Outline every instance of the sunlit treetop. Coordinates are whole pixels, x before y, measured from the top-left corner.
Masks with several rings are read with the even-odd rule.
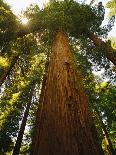
[[[7,41],[12,40],[16,35],[17,30],[18,32],[18,23],[17,18],[12,12],[10,9],[10,7],[5,3],[1,0],[0,1],[0,49],[2,49],[7,43]]]
[[[110,16],[116,16],[116,1],[114,0],[110,0],[107,4],[108,5],[106,5],[108,9],[109,7],[110,11]]]
[[[4,57],[0,56],[0,68],[4,68],[8,67],[8,59]]]
[[[10,6],[2,0],[0,0],[0,7],[4,7],[6,10],[10,10]]]
[[[100,30],[100,26],[102,21],[104,17],[104,9],[103,7],[91,8],[87,5],[82,5],[74,1],[70,0],[65,0],[67,1],[51,1],[41,10],[36,4],[35,6],[33,5],[30,6],[25,13],[25,14],[29,20],[29,25],[30,29],[37,30],[43,29],[47,29],[51,31],[55,31],[59,29],[63,29],[67,32],[71,34],[73,36],[78,36],[88,32],[91,31],[95,32]]]

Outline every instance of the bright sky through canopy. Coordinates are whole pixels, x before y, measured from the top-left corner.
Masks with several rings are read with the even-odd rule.
[[[6,2],[11,6],[11,8],[16,15],[20,14],[22,10],[25,10],[30,4],[35,3],[39,5],[41,9],[44,3],[45,4],[46,3],[50,0],[3,0]],[[109,34],[109,36],[112,36],[116,37],[116,21],[115,23],[115,27],[114,25],[113,29]],[[104,5],[110,0],[95,0],[96,4],[97,3],[101,1],[102,1]],[[91,0],[87,0],[85,1],[89,4]],[[26,24],[26,21],[24,21],[24,24]],[[107,18],[105,21],[106,23]]]
[[[27,8],[30,4],[35,3],[39,5],[41,7],[42,7],[44,3],[48,2],[48,0],[3,0],[6,2],[11,6],[11,8],[16,15],[17,13],[17,15],[21,13],[21,11],[26,9],[26,6]]]

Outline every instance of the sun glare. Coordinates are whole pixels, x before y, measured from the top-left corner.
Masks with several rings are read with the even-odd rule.
[[[21,20],[22,24],[26,25],[28,23],[28,19],[26,18],[22,18]]]

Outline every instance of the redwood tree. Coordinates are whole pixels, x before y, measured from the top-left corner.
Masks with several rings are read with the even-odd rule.
[[[45,91],[42,102],[42,107],[39,128],[36,129],[35,137],[33,143],[33,148],[32,154],[35,155],[60,155],[94,155],[92,154],[100,155],[101,151],[94,139],[91,128],[91,121],[88,104],[88,100],[80,83],[79,73],[77,73],[73,53],[69,45],[68,40],[66,35],[63,31],[59,31],[56,36],[53,42],[52,52],[48,70],[48,75],[47,75]]]
[[[41,10],[36,6],[33,9],[33,7],[24,14],[29,18],[28,29],[24,32],[23,29],[16,31],[14,37],[5,39],[1,43],[1,44],[9,42],[9,40],[13,40],[18,37],[22,37],[28,33],[33,32],[37,33],[37,36],[35,36],[35,42],[39,47],[40,51],[42,46],[45,46],[45,51],[50,51],[48,47],[50,47],[51,40],[53,39],[53,43],[50,62],[48,67],[48,71],[45,76],[41,93],[40,102],[41,111],[38,109],[37,114],[35,132],[33,140],[32,154],[35,155],[39,154],[42,155],[52,155],[50,154],[59,155],[79,155],[98,154],[102,155],[102,150],[97,140],[96,129],[92,122],[91,117],[89,110],[88,100],[82,87],[80,79],[80,75],[77,71],[76,64],[72,49],[69,44],[68,38],[76,41],[77,45],[73,42],[79,52],[83,52],[79,50],[81,46],[78,42],[81,37],[86,36],[91,33],[100,34],[99,31],[102,32],[104,31],[100,27],[103,19],[103,15],[102,10],[95,8],[91,8],[86,5],[82,5],[72,0],[59,1],[53,0]],[[38,63],[39,59],[37,56],[37,52],[33,51],[34,46],[31,47],[32,54],[28,48],[28,43],[24,45],[24,50],[26,47],[26,54],[22,49],[23,52],[19,55],[29,55],[29,60],[26,59],[24,66],[20,63],[21,74],[26,78],[25,73],[26,69],[25,64],[29,67],[29,71],[33,67],[35,74],[39,67]],[[95,45],[101,46],[99,39],[94,37],[90,39],[93,40]],[[30,68],[28,64],[31,57],[35,58],[34,65],[30,66]],[[43,45],[41,42],[37,37],[40,34],[38,32],[42,32]],[[6,73],[10,74],[9,72],[15,67],[12,64],[10,70],[5,72]],[[4,81],[8,74],[5,74],[4,78],[1,83]],[[29,77],[32,79],[38,77],[36,74],[35,77]],[[11,82],[14,77],[15,76],[11,75]],[[84,40],[88,43],[88,38]],[[2,47],[0,52],[4,51]],[[45,53],[44,54],[44,58],[46,58]],[[49,35],[43,36],[48,33]],[[17,64],[17,60],[16,62],[13,64]],[[110,50],[106,52],[109,53]],[[95,43],[98,41],[98,44]],[[97,59],[97,56],[94,57]]]
[[[28,101],[24,114],[21,125],[20,129],[18,133],[18,135],[15,146],[13,152],[13,154],[11,155],[18,155],[19,154],[22,141],[25,128],[27,120],[29,113],[30,108],[32,100],[33,93],[35,85],[36,84],[32,85],[32,87],[29,93]]]

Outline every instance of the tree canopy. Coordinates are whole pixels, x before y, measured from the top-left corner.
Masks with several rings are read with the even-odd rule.
[[[112,26],[111,22],[104,26],[100,26],[104,20],[105,8],[100,2],[97,6],[93,6],[82,4],[72,0],[56,1],[58,0],[50,0],[41,10],[37,4],[31,4],[23,14],[29,21],[27,25],[23,25],[11,10],[9,5],[0,0],[0,88],[0,154],[4,155],[7,153],[12,154],[12,153],[21,124],[28,102],[31,102],[24,135],[21,148],[20,153],[25,154],[31,150],[31,145],[33,129],[35,125],[35,120],[37,109],[41,106],[40,104],[42,88],[42,81],[44,81],[44,74],[47,74],[46,69],[46,63],[48,67],[50,57],[52,44],[57,31],[62,30],[67,34],[69,41],[71,47],[75,56],[75,61],[76,67],[79,72],[81,79],[81,83],[84,87],[87,95],[89,99],[89,103],[94,122],[97,128],[99,137],[99,142],[103,147],[105,154],[111,154],[105,137],[103,124],[104,125],[108,133],[114,148],[116,143],[114,135],[116,130],[115,117],[116,113],[115,108],[115,90],[115,81],[116,73],[115,75],[116,55],[115,50],[111,46],[111,42],[101,40],[105,37],[106,38]],[[111,9],[111,16],[115,16],[115,0],[107,2],[107,7]],[[98,71],[103,69],[104,73],[98,77],[93,74],[93,71]],[[33,87],[32,95],[30,98],[30,93]],[[106,78],[108,82],[104,82],[105,77]]]

